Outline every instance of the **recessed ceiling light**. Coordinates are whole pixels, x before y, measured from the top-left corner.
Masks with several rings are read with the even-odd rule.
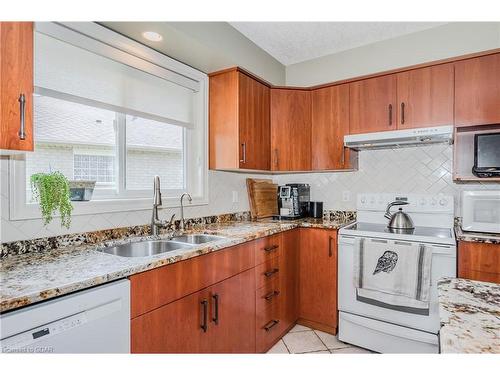
[[[157,42],[161,41],[164,38],[159,33],[152,31],[146,31],[142,33],[142,36],[146,39],[150,41]]]

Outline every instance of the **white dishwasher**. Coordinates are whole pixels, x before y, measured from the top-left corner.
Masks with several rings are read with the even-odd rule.
[[[0,351],[4,353],[130,353],[130,285],[129,280],[121,280],[95,287],[0,315]]]

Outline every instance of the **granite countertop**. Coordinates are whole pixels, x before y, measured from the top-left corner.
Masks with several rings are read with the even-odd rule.
[[[134,274],[208,253],[258,238],[274,234],[301,226],[332,229],[337,229],[354,221],[344,219],[323,221],[322,219],[305,219],[297,221],[275,221],[267,220],[256,222],[242,222],[209,224],[194,232],[220,235],[226,238],[194,247],[146,257],[127,258],[99,252],[98,249],[107,246],[148,239],[167,239],[167,236],[138,236],[115,240],[109,240],[96,244],[87,244],[71,245],[44,252],[34,252],[2,258],[0,269],[0,313],[51,298],[130,276]]]
[[[441,324],[440,333],[440,347],[441,353],[500,353],[500,284],[482,282],[464,279],[452,279],[448,278],[438,281],[439,311]]]
[[[485,243],[500,244],[500,234],[487,233],[479,232],[471,232],[462,230],[460,222],[455,224],[455,235],[457,240],[459,241],[472,242]]]

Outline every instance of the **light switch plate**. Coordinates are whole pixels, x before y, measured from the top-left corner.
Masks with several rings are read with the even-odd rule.
[[[345,203],[346,202],[350,201],[350,191],[343,191],[342,194],[342,199]]]
[[[238,203],[239,201],[238,195],[238,191],[232,191],[232,203]]]

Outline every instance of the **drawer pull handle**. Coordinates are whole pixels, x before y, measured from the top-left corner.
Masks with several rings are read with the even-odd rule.
[[[268,332],[269,331],[279,323],[279,320],[274,319],[272,320],[266,324],[263,328]]]
[[[269,252],[270,252],[280,247],[278,246],[280,245],[272,245],[274,246],[266,247],[265,246],[264,251]]]
[[[333,250],[332,245],[333,237],[331,236],[329,236],[329,257],[332,257],[333,255]]]
[[[264,298],[268,301],[272,299],[274,297],[279,295],[280,293],[280,291],[273,291],[264,296]]]
[[[203,311],[202,318],[202,322],[201,326],[200,326],[203,331],[203,332],[207,332],[208,326],[207,322],[208,316],[208,302],[205,298],[201,303]]]
[[[217,326],[219,322],[219,296],[218,294],[214,294],[212,297],[214,301],[214,310],[215,308],[214,316],[212,319],[213,323],[214,322]]]
[[[274,270],[267,271],[263,274],[267,277],[270,277],[279,271],[279,269],[277,268],[272,269]]]

